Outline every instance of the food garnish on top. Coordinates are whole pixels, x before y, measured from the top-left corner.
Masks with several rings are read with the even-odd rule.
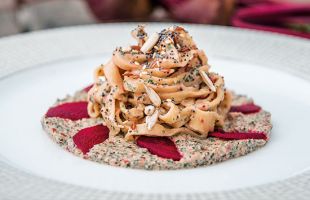
[[[91,117],[102,117],[102,123],[109,128],[111,137],[123,133],[126,140],[132,140],[141,135],[150,136],[171,136],[181,133],[190,134],[202,138],[207,137],[209,132],[214,131],[214,128],[223,126],[224,120],[231,107],[232,94],[224,88],[224,78],[216,73],[210,71],[207,57],[203,50],[198,49],[192,38],[184,28],[179,26],[173,26],[148,36],[143,25],[140,25],[130,33],[137,40],[137,44],[124,48],[120,47],[116,48],[111,59],[105,64],[98,67],[94,73],[94,84],[88,93],[88,112]]]

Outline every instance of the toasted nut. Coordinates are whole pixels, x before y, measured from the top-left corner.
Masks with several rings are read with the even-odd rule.
[[[203,80],[210,89],[211,91],[216,92],[216,89],[213,83],[210,79],[207,73],[208,72],[202,71],[204,70],[199,70],[199,72]]]
[[[145,107],[144,110],[145,115],[149,116],[153,114],[155,110],[155,107],[153,105],[149,105]]]
[[[104,76],[99,76],[98,78],[101,84],[102,83],[103,83],[107,81],[106,77]]]
[[[146,53],[152,49],[157,42],[159,38],[159,34],[158,33],[154,33],[154,34],[150,36],[148,40],[144,43],[140,50],[144,53]]]
[[[160,66],[159,61],[157,59],[156,64],[159,68]]]
[[[161,100],[159,96],[153,89],[148,87],[144,85],[146,92],[148,95],[152,103],[157,107],[159,107],[161,104]]]
[[[149,130],[151,130],[157,122],[158,120],[159,113],[158,110],[155,110],[153,114],[150,116],[148,116],[145,118],[148,131]]]

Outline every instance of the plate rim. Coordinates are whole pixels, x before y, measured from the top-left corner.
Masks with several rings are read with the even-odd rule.
[[[3,159],[0,154],[0,196],[15,199],[22,199],[26,197],[33,199],[61,199],[64,197],[68,199],[84,199],[88,198],[97,199],[107,199],[114,197],[125,199],[156,199],[160,198],[167,199],[196,199],[200,198],[211,199],[244,199],[253,198],[254,194],[256,199],[266,198],[269,199],[289,199],[293,198],[306,199],[310,194],[310,169],[287,179],[252,187],[243,188],[226,191],[221,191],[206,193],[174,194],[164,194],[156,193],[152,194],[140,193],[127,193],[95,189],[87,187],[74,185],[37,176],[25,171],[20,170],[12,166]],[[109,41],[107,45],[101,46],[95,45],[97,41],[93,38],[99,37],[103,33],[108,34],[124,28],[131,28],[140,23],[109,23],[98,25],[87,25],[46,30],[5,37],[0,39],[0,80],[23,70],[31,68],[48,62],[80,56],[88,56],[101,53],[108,53],[110,49],[105,47],[113,45],[114,41]],[[307,59],[307,52],[310,52],[310,40],[280,34],[229,27],[187,24],[180,24],[195,30],[195,32],[207,32],[211,39],[219,37],[224,40],[217,42],[211,45],[210,49],[221,53],[218,55],[224,55],[231,58],[236,58],[246,61],[259,64],[259,57],[265,57],[264,65],[276,69],[280,69],[306,80],[310,82],[310,59]],[[266,45],[269,49],[256,48],[249,52],[246,42],[262,45]],[[219,44],[225,44],[233,39],[240,39],[237,44],[241,46],[227,48]],[[151,28],[162,26],[172,25],[174,23],[148,23]],[[298,66],[293,65],[296,60],[301,61]],[[87,38],[88,41],[83,43],[82,40]],[[95,35],[89,39],[89,34]],[[277,50],[275,53],[269,50]],[[22,55],[25,51],[28,55]],[[74,33],[75,37],[70,38]],[[289,47],[289,50],[282,47]],[[15,47],[21,45],[18,49]],[[289,58],[295,58],[293,61]]]

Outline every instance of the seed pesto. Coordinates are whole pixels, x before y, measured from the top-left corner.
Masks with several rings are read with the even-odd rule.
[[[128,168],[135,168],[149,170],[169,170],[191,168],[210,165],[230,159],[245,155],[264,146],[267,142],[264,140],[255,140],[251,139],[243,140],[232,140],[228,141],[210,137],[206,139],[200,139],[190,135],[182,134],[171,137],[183,157],[180,161],[174,161],[171,159],[165,159],[152,154],[147,149],[138,147],[134,142],[126,142],[121,134],[115,137],[110,138],[103,142],[92,147],[88,153],[84,155],[75,145],[72,138],[78,131],[84,128],[96,125],[102,123],[100,118],[95,119],[91,118],[74,121],[55,117],[49,118],[43,117],[42,121],[42,125],[44,129],[53,140],[64,149],[82,158],[103,164]],[[246,131],[253,130],[270,134],[272,126],[270,120],[270,113],[263,111],[254,114],[246,115],[231,112],[225,121],[224,131]],[[67,102],[84,101],[87,99],[87,93],[83,91],[79,91],[73,96],[67,96],[66,98],[58,100],[53,106]],[[233,105],[240,105],[246,103],[252,102],[252,100],[244,96],[234,94]]]

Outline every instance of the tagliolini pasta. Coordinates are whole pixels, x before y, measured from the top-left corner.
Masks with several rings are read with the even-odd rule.
[[[225,89],[223,76],[209,71],[210,67],[204,51],[198,49],[192,38],[184,28],[177,26],[170,27],[150,36],[144,31],[144,26],[140,25],[132,31],[132,36],[137,40],[138,44],[127,48],[116,48],[111,59],[107,64],[99,66],[94,73],[94,84],[88,93],[88,112],[91,117],[102,117],[103,122],[110,130],[110,137],[122,133],[128,141],[142,135],[151,136],[171,136],[181,133],[190,134],[200,137],[207,137],[209,132],[214,130],[215,126],[222,126],[231,103],[231,94]]]

